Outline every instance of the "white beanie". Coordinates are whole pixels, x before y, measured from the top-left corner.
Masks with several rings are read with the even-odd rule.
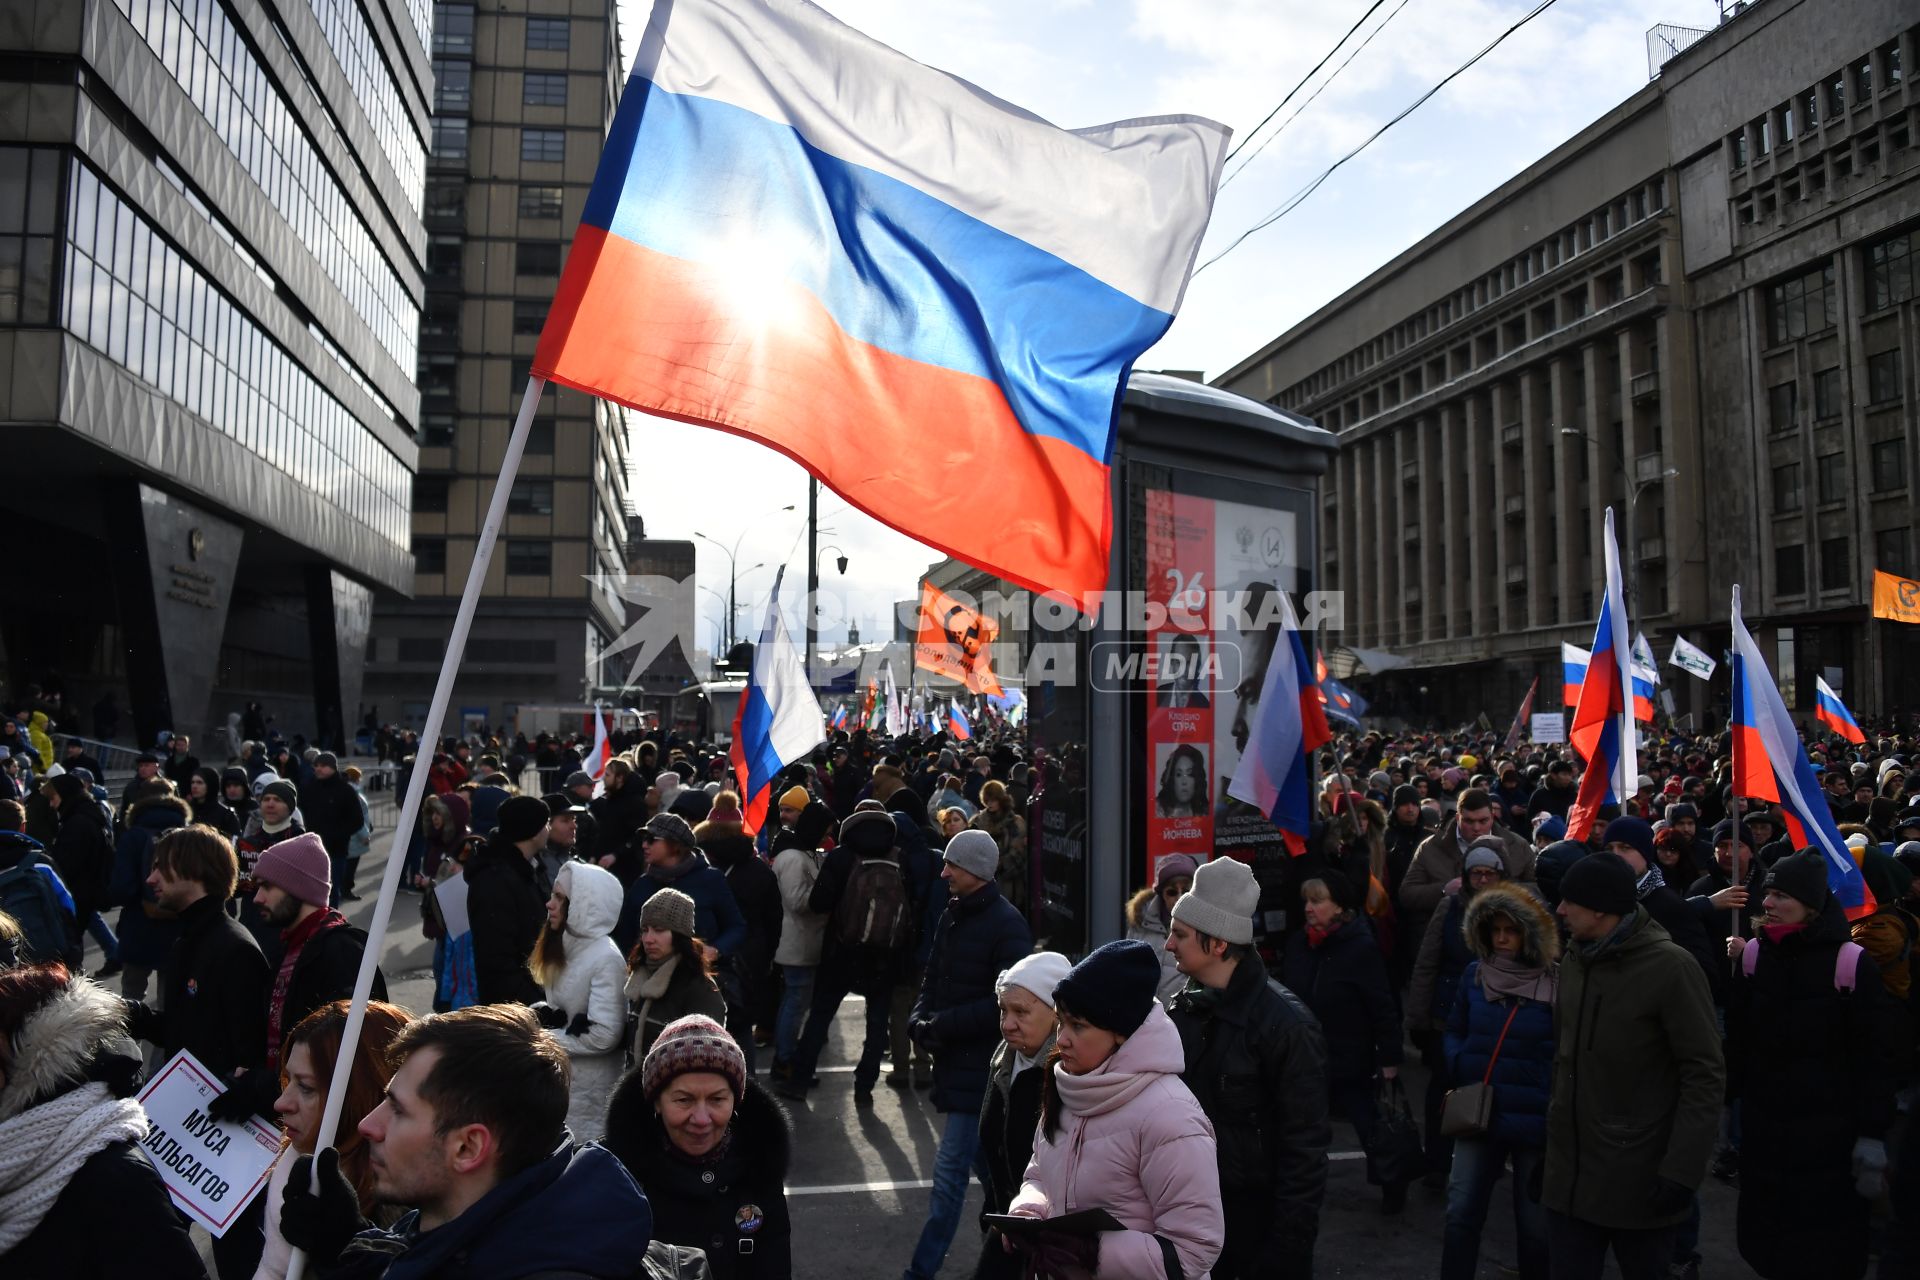
[[[1199,866],[1194,874],[1191,890],[1178,899],[1172,911],[1172,919],[1211,937],[1233,944],[1251,944],[1253,940],[1253,915],[1258,906],[1260,888],[1248,865],[1232,858],[1215,858]]]
[[[1054,1007],[1054,989],[1071,971],[1071,962],[1058,952],[1043,951],[1027,955],[1000,973],[995,985],[996,996],[1004,995],[1010,987],[1018,986],[1028,991],[1050,1007]]]

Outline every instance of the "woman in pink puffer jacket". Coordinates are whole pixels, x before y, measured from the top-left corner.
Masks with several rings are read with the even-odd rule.
[[[1132,940],[1109,943],[1087,956],[1052,993],[1061,1024],[1044,1083],[1040,1131],[1021,1187],[1007,1211],[1014,1215],[1043,1219],[1103,1207],[1127,1229],[1088,1237],[1043,1231],[1018,1243],[1032,1253],[1037,1272],[1069,1279],[1093,1275],[1105,1280],[1205,1280],[1224,1243],[1214,1129],[1180,1077],[1185,1065],[1180,1036],[1155,998],[1160,965],[1152,947]]]

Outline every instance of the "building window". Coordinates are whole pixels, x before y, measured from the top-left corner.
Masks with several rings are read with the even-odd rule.
[[[1846,497],[1846,471],[1844,454],[1835,452],[1818,455],[1816,461],[1818,500],[1821,504],[1829,504],[1843,501]]]
[[[1746,167],[1748,160],[1748,150],[1746,132],[1743,127],[1729,136],[1728,142],[1731,168],[1736,171]]]
[[[1850,540],[1846,538],[1831,538],[1822,540],[1820,547],[1820,562],[1821,590],[1826,591],[1836,591],[1848,589],[1851,585]]]
[[[1797,383],[1785,382],[1768,387],[1769,422],[1772,430],[1777,433],[1792,430],[1796,424],[1797,400]]]
[[[545,575],[551,573],[552,543],[545,541],[508,540],[506,544],[506,572],[510,575]]]
[[[0,147],[0,324],[48,325],[54,321],[56,294],[54,283],[55,234],[58,229],[61,179],[61,153],[49,148]],[[146,291],[146,261],[142,261],[136,288]],[[135,241],[144,249],[149,240],[141,236]],[[118,240],[112,257],[118,260]],[[115,275],[127,275],[128,270],[117,270]]]
[[[1817,91],[1809,90],[1800,100],[1802,120],[1806,129],[1811,130],[1819,126],[1821,117],[1819,107],[1819,96]]]
[[[1775,548],[1775,583],[1777,595],[1794,596],[1806,594],[1805,547],[1797,544]]]
[[[538,335],[542,330],[546,318],[548,307],[544,301],[520,299],[513,303],[513,332],[517,335]]]
[[[1814,376],[1815,419],[1821,421],[1840,417],[1843,410],[1841,391],[1840,371],[1838,366],[1817,371]]]
[[[526,32],[526,46],[527,50],[567,51],[570,43],[570,24],[568,19],[563,17],[528,17]]]
[[[516,243],[516,274],[526,276],[554,276],[559,274],[561,258],[561,245],[556,242],[523,242]]]
[[[461,182],[436,181],[428,183],[425,197],[424,214],[427,219],[456,219],[464,216],[466,191],[465,184]]]
[[[525,454],[531,456],[551,456],[554,452],[556,421],[550,417],[536,417],[530,425],[528,438],[524,450]]]
[[[1853,70],[1855,97],[1856,104],[1864,104],[1871,98],[1873,91],[1873,67],[1871,58],[1865,58]]]
[[[429,239],[426,265],[429,276],[458,275],[462,268],[464,241],[459,236],[434,236]]]
[[[432,63],[435,80],[435,113],[465,113],[470,109],[471,99],[472,65],[466,60],[435,58]]]
[[[1909,231],[1868,247],[1866,251],[1870,309],[1878,310],[1914,298],[1915,260],[1913,253],[1914,232]]]
[[[416,573],[427,574],[445,574],[447,567],[447,543],[445,538],[433,537],[414,537],[412,543]]]
[[[1880,52],[1885,74],[1885,85],[1888,89],[1902,82],[1903,76],[1900,43],[1896,40],[1884,46]]]
[[[469,155],[469,120],[464,116],[440,116],[435,118],[433,125],[432,153],[435,160],[465,163]]]
[[[1830,118],[1839,119],[1844,116],[1846,109],[1846,90],[1844,76],[1836,73],[1827,84],[1826,99],[1827,110]]]
[[[451,476],[445,474],[421,473],[415,475],[413,483],[413,508],[416,513],[445,513],[449,507]]]
[[[510,514],[531,515],[553,515],[553,483],[549,479],[516,479],[510,491],[508,509]]]
[[[473,52],[475,6],[470,3],[435,3],[434,8],[432,51],[435,55],[471,56]]]
[[[1912,576],[1914,569],[1911,558],[1910,530],[1906,528],[1875,531],[1875,568],[1901,576]]]
[[[1833,286],[1833,266],[1829,263],[1819,269],[1770,285],[1768,291],[1769,345],[1776,346],[1829,328],[1832,322],[1830,303]]]
[[[553,185],[530,185],[520,186],[518,210],[521,218],[559,218],[562,214],[563,187]]]
[[[523,105],[536,106],[565,106],[567,101],[568,76],[564,73],[542,73],[528,71],[523,78]]]
[[[423,447],[443,447],[452,445],[457,424],[457,417],[450,413],[423,411],[418,440]]]
[[[1902,398],[1901,383],[1900,350],[1894,349],[1870,355],[1867,360],[1867,383],[1870,404],[1884,404]]]
[[[528,128],[522,130],[521,149],[521,161],[529,163],[559,163],[565,160],[565,131],[560,129],[540,129]]]
[[[1791,709],[1798,707],[1796,648],[1794,630],[1789,627],[1782,627],[1777,630],[1776,647],[1776,669],[1777,686],[1785,705]],[[1804,593],[1804,583],[1799,593]]]
[[[1794,463],[1773,467],[1773,510],[1775,514],[1790,514],[1801,510],[1803,503],[1800,463]]]
[[[1872,488],[1874,493],[1884,493],[1906,488],[1904,450],[1904,439],[1895,438],[1876,442],[1871,447],[1870,455]]]

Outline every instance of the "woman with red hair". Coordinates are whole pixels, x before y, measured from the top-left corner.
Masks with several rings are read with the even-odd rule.
[[[386,1054],[392,1041],[413,1018],[405,1009],[375,1000],[368,1003],[336,1132],[322,1140],[319,1132],[346,1022],[349,1002],[340,999],[309,1014],[290,1033],[282,1068],[283,1089],[274,1105],[285,1135],[285,1144],[264,1193],[266,1242],[254,1280],[284,1280],[292,1249],[280,1232],[280,1211],[289,1175],[298,1158],[324,1148],[337,1149],[337,1156],[322,1157],[322,1165],[336,1157],[340,1171],[359,1194],[361,1216],[376,1220],[369,1147],[357,1128],[361,1120],[381,1104],[392,1073]]]

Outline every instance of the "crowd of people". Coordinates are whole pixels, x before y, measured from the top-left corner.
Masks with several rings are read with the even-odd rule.
[[[579,741],[449,742],[401,759],[429,788],[402,876],[435,946],[432,1010],[371,1004],[338,1130],[318,1132],[365,937],[338,912],[368,816],[339,760],[278,753],[216,772],[154,755],[114,803],[86,763],[9,772],[18,794],[0,806],[0,1270],[17,1275],[204,1274],[198,1251],[139,1149],[141,1041],[158,1061],[187,1048],[221,1078],[216,1117],[271,1119],[285,1136],[269,1187],[211,1250],[221,1280],[283,1274],[292,1248],[308,1250],[321,1276],[582,1274],[693,1274],[695,1250],[720,1280],[778,1280],[793,1273],[792,1107],[806,1105],[841,1004],[863,997],[853,1104],[870,1108],[879,1087],[925,1092],[940,1121],[924,1221],[902,1276],[930,1280],[961,1250],[978,1276],[1289,1277],[1313,1274],[1336,1121],[1352,1129],[1384,1216],[1402,1213],[1416,1187],[1445,1199],[1435,1272],[1470,1278],[1504,1178],[1521,1277],[1675,1277],[1700,1275],[1701,1186],[1716,1177],[1736,1190],[1735,1244],[1749,1268],[1770,1279],[1920,1275],[1920,1145],[1911,1136],[1920,800],[1908,800],[1909,737],[1811,744],[1831,811],[1876,902],[1851,920],[1776,802],[1734,795],[1725,739],[1649,738],[1638,791],[1577,843],[1565,839],[1580,766],[1561,747],[1501,744],[1489,734],[1352,735],[1327,748],[1307,851],[1276,868],[1194,855],[1160,857],[1126,910],[1124,939],[1069,957],[1040,938],[1025,816],[1047,773],[1009,730],[966,742],[837,733],[776,782],[769,822],[750,834],[720,750],[671,737],[623,742],[598,780],[579,768]],[[75,1226],[106,1195],[140,1230],[108,1235]],[[77,967],[86,931],[108,958],[91,979]],[[1409,1097],[1402,1071],[1417,1059],[1426,1082]],[[975,1178],[987,1213],[963,1221]]]

